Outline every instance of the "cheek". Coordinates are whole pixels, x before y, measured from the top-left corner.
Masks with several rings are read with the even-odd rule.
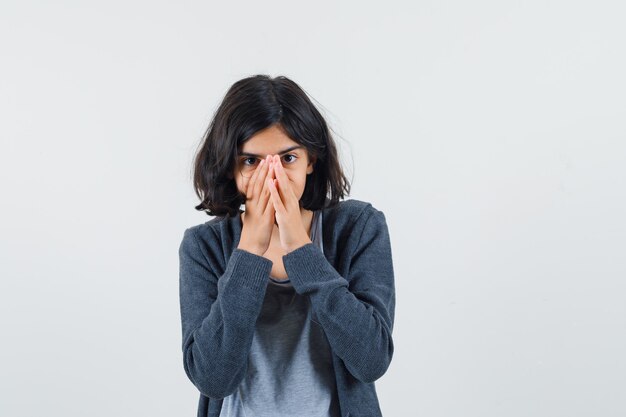
[[[301,182],[306,176],[306,166],[302,165],[303,166],[299,165],[295,166],[285,167],[284,170],[292,182]]]
[[[290,182],[291,186],[297,189],[304,188],[306,181],[306,169],[294,169],[286,172]]]
[[[246,186],[247,180],[243,176],[239,175],[238,175],[235,177],[235,181],[238,189],[242,194],[244,191]]]

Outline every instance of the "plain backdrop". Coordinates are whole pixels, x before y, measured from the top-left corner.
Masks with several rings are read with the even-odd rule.
[[[183,370],[178,291],[178,248],[184,229],[212,218],[197,210],[190,174],[193,155],[215,109],[232,82],[257,73],[289,76],[306,90],[330,123],[353,188],[349,198],[369,201],[386,215],[391,236],[397,295],[393,361],[387,373],[375,383],[384,416],[457,417],[626,416],[626,80],[626,7],[622,1],[319,1],[315,2],[267,1],[227,2],[175,1],[3,1],[0,5],[0,175],[2,199],[0,222],[0,416],[195,416],[199,394]]]

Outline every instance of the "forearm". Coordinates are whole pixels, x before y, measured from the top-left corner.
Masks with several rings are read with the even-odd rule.
[[[349,371],[358,379],[367,382],[372,382],[384,374],[388,367],[393,354],[392,327],[393,287],[381,286],[370,294],[369,303],[361,300],[349,290],[347,280],[341,276],[327,260],[319,247],[312,243],[303,246],[289,253],[283,257],[285,268],[297,292],[310,297],[312,307],[320,324],[323,328],[333,350],[344,362]],[[389,282],[390,276],[382,277],[370,277],[372,283],[378,279]]]
[[[198,325],[198,318],[204,313],[209,299],[203,300],[203,293],[197,288],[182,288],[181,304],[190,309],[185,314],[193,323],[182,323],[185,330],[183,351],[185,371],[192,382],[204,395],[215,398],[222,398],[234,391],[245,375],[247,368],[247,360],[253,337],[256,320],[261,310],[272,262],[267,259],[240,249],[234,249],[224,273],[217,282],[217,295],[208,312]],[[193,311],[195,305],[199,310]]]

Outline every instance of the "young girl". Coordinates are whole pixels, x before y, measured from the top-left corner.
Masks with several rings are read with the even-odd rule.
[[[185,230],[179,250],[183,365],[188,377],[200,392],[198,416],[344,417],[381,416],[374,382],[387,371],[394,349],[392,338],[395,304],[395,288],[390,239],[384,213],[363,200],[342,200],[351,188],[339,163],[336,147],[324,119],[301,88],[288,78],[258,75],[234,82],[214,115],[194,162],[194,186],[201,203],[195,208],[217,217]]]

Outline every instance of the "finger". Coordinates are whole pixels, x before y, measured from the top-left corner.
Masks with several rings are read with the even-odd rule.
[[[269,181],[269,186],[271,194],[271,198],[274,205],[275,210],[280,213],[284,213],[285,209],[279,195],[279,192],[275,185],[275,180],[271,179],[273,180],[266,180]]]
[[[269,167],[267,173],[263,182],[263,187],[260,193],[259,199],[259,203],[261,207],[266,207],[267,203],[271,196],[268,184],[268,180],[272,180],[273,178],[273,169],[272,164],[269,164]]]
[[[262,160],[262,162],[257,169],[259,170],[258,176],[256,177],[255,182],[253,186],[253,191],[252,191],[254,198],[258,198],[262,189],[264,181],[267,171],[269,164],[267,160]]]
[[[267,169],[263,178],[263,182],[261,184],[261,178],[258,179],[259,184],[260,188],[259,193],[261,195],[265,194],[269,195],[269,188],[268,190],[266,179],[269,178],[273,178],[275,174],[274,172],[274,168],[270,158],[268,158],[265,163],[267,165]]]
[[[244,191],[247,198],[252,198],[253,187],[256,180],[261,170],[260,169],[264,163],[263,159],[254,171],[253,174],[248,180],[245,185],[245,189]]]
[[[271,198],[271,191],[268,184],[266,191],[264,213],[266,215],[272,217],[275,215],[275,209],[274,204]],[[274,180],[272,179],[266,179],[265,183],[270,184],[268,183]]]
[[[277,188],[284,204],[287,205],[297,203],[297,198],[291,187],[289,183],[289,179],[282,165],[279,160],[276,164],[275,172],[276,170],[276,177],[279,183]]]

